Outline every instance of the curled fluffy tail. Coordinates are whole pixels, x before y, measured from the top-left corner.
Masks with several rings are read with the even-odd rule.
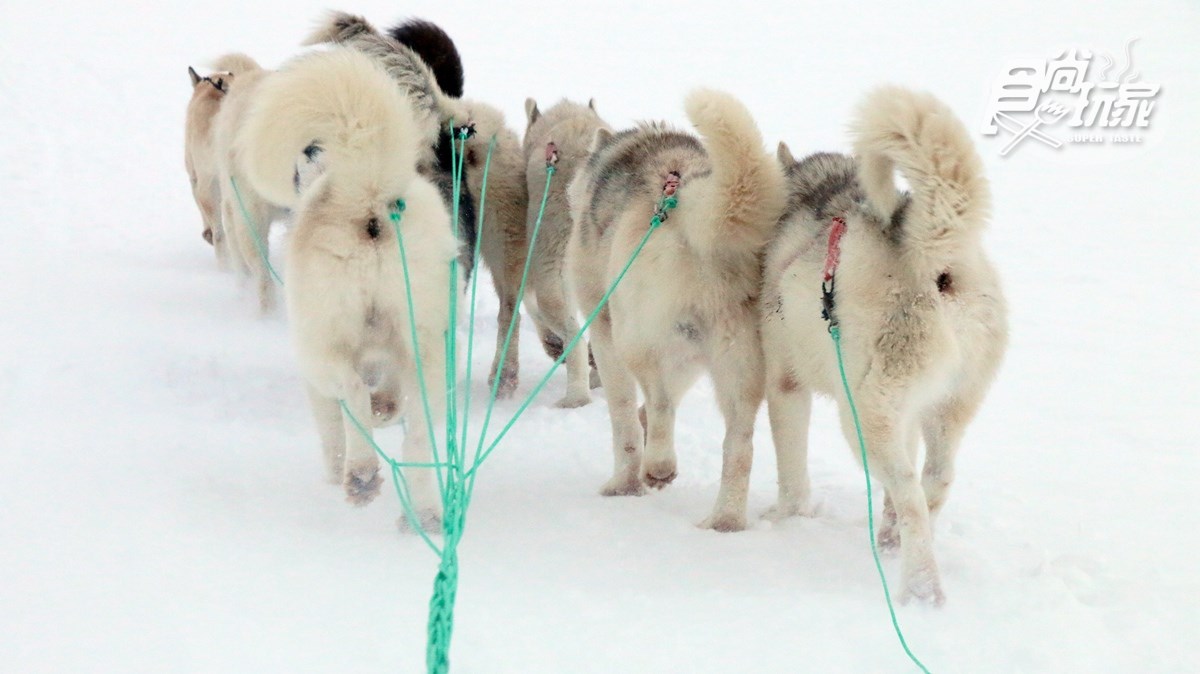
[[[949,108],[931,95],[893,86],[880,88],[868,95],[859,108],[857,118],[852,128],[855,151],[859,158],[859,180],[870,204],[886,222],[900,222],[902,240],[935,255],[938,248],[952,245],[959,235],[977,230],[985,220],[989,205],[989,190],[982,164],[966,129]],[[896,188],[893,173],[898,169],[911,188],[911,202],[906,205]],[[902,206],[906,210],[897,221],[893,219]]]
[[[411,105],[380,66],[367,56],[350,49],[339,48],[298,57],[261,82],[235,140],[240,169],[258,192],[274,203],[291,207],[299,200],[294,183],[298,161],[314,142],[320,149],[321,162],[332,179],[345,186],[358,185],[377,190],[400,192],[414,176],[420,141]]]
[[[734,234],[749,238],[747,242],[757,245],[765,242],[785,207],[786,196],[781,168],[773,154],[764,151],[762,136],[755,122],[743,104],[731,95],[713,90],[699,89],[690,94],[684,103],[687,116],[699,133],[712,162],[715,183],[713,208],[718,217],[715,223],[721,234]]]
[[[213,70],[232,73],[234,76],[247,72],[262,70],[261,66],[251,57],[242,53],[229,53],[221,56],[214,60],[212,64]]]

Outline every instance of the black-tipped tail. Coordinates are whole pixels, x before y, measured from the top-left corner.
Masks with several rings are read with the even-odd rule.
[[[432,71],[441,90],[450,97],[459,98],[463,95],[464,83],[463,67],[459,53],[453,41],[445,31],[431,22],[419,19],[410,19],[388,30],[388,35],[417,53]]]

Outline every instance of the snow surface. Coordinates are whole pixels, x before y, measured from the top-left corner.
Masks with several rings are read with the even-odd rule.
[[[215,268],[181,167],[186,70],[228,50],[244,50],[272,67],[290,55],[326,2],[213,0],[206,3],[7,3],[0,26],[0,308],[0,672],[415,672],[423,669],[426,610],[436,560],[417,538],[396,532],[397,502],[386,492],[367,509],[351,509],[323,479],[317,440],[291,354],[284,316],[256,317],[252,293]],[[1012,312],[1012,341],[1006,364],[962,451],[957,483],[937,529],[936,550],[949,600],[944,608],[903,607],[898,614],[912,647],[935,672],[1200,672],[1195,487],[1200,237],[1187,195],[1196,192],[1200,12],[1194,3],[1011,2],[918,7],[874,0],[856,3],[519,3],[359,2],[345,6],[382,25],[407,15],[432,18],[454,35],[466,63],[468,95],[500,105],[521,130],[523,98],[594,97],[608,121],[682,117],[681,98],[698,83],[731,90],[754,111],[770,144],[785,138],[796,152],[846,149],[846,116],[869,86],[891,81],[934,91],[976,127],[990,87],[1008,58],[1051,56],[1071,45],[1119,54],[1132,36],[1144,80],[1163,83],[1152,141],[1141,147],[1069,148],[1059,156],[1033,143],[1000,160],[1000,141],[979,139],[996,195],[988,246],[1004,275]],[[454,672],[911,672],[893,635],[868,551],[863,483],[826,402],[815,412],[811,462],[819,515],[725,535],[697,528],[717,489],[721,424],[707,382],[692,390],[678,416],[681,477],[665,491],[638,499],[604,499],[595,494],[611,467],[605,402],[568,412],[551,407],[565,386],[559,373],[482,471],[464,543],[453,656]],[[774,458],[763,410],[750,503],[754,517],[774,500]],[[474,396],[483,396],[497,301],[481,292]],[[529,332],[524,338],[522,393],[548,365]],[[386,447],[400,446],[394,429],[382,435]]]

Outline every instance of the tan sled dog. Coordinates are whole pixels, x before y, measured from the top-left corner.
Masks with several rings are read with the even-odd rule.
[[[202,237],[214,248],[219,265],[225,269],[229,265],[227,241],[221,224],[220,207],[220,194],[214,128],[215,118],[238,73],[259,69],[258,64],[248,56],[234,53],[222,56],[213,64],[214,72],[202,78],[191,66],[188,71],[193,90],[187,110],[185,129],[185,165],[194,199],[201,214],[203,226]]]
[[[853,131],[857,158],[821,153],[796,162],[783,144],[779,153],[789,179],[790,203],[766,260],[763,303],[763,336],[766,354],[768,402],[779,467],[779,501],[767,516],[784,517],[805,512],[809,506],[806,436],[812,393],[832,396],[838,403],[844,432],[857,458],[859,447],[827,324],[821,317],[823,269],[835,216],[847,224],[832,287],[833,316],[839,322],[847,374],[861,421],[872,476],[883,483],[886,496],[879,542],[884,548],[901,548],[904,577],[902,595],[941,604],[944,596],[932,550],[932,518],[942,506],[954,474],[954,458],[967,425],[976,412],[997,369],[1006,345],[1006,308],[997,277],[981,246],[981,233],[988,211],[989,191],[980,160],[964,127],[947,106],[928,95],[887,87],[872,94],[863,102]],[[923,474],[915,463],[920,435],[927,446]],[[892,174],[897,168],[912,191],[899,193]]]
[[[527,99],[526,106],[528,124],[523,145],[527,188],[529,197],[526,230],[531,237],[541,205],[541,198],[546,188],[547,147],[552,147],[556,157],[556,174],[552,180],[537,240],[533,249],[526,295],[526,306],[531,310],[546,353],[557,360],[565,346],[579,331],[575,305],[569,292],[567,274],[564,263],[572,229],[571,212],[567,197],[568,186],[588,157],[596,130],[611,130],[610,126],[600,118],[592,100],[586,106],[563,100],[542,113],[533,99]],[[567,392],[557,404],[561,407],[579,407],[590,402],[590,370],[587,345],[582,342],[564,360],[567,373]]]

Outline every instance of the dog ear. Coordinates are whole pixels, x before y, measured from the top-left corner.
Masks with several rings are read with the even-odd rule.
[[[202,79],[196,72],[193,67],[189,66],[188,71],[193,89]]]
[[[531,125],[541,116],[535,99],[530,97],[525,100],[525,109],[527,117],[527,124]]]
[[[598,112],[596,108],[595,99],[593,98],[589,98],[588,105],[588,106],[593,112],[598,114]]]
[[[789,147],[785,142],[781,141],[778,146],[777,151],[777,157],[780,164],[786,167],[796,163],[796,161]]]
[[[611,130],[604,128],[598,128],[596,131],[591,144],[589,152],[596,152],[606,144],[614,136]]]

